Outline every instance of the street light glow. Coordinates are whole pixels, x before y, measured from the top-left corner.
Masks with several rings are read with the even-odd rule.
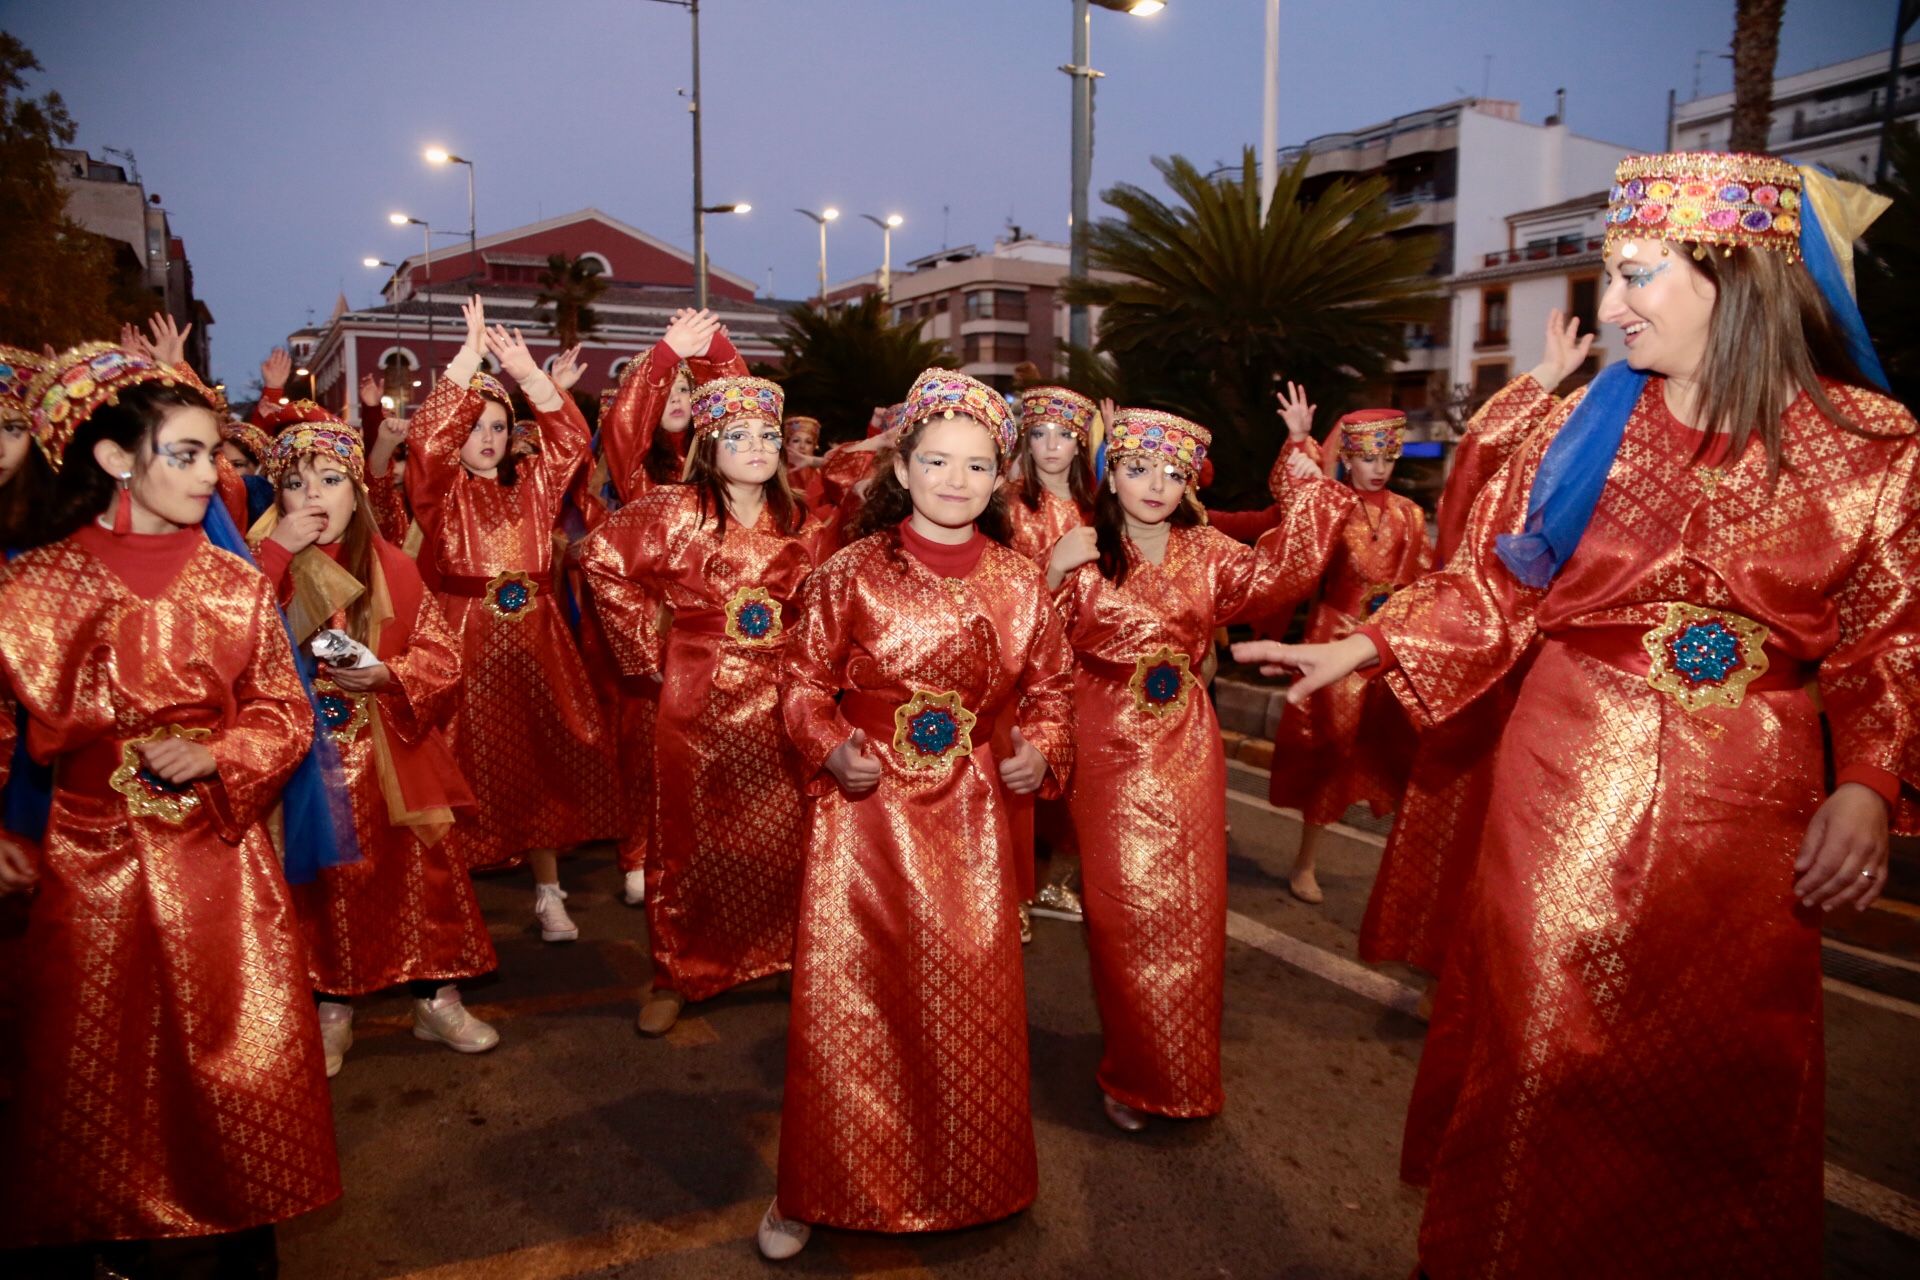
[[[840,215],[840,211],[837,208],[829,207],[822,211],[821,216],[822,219],[829,222],[837,219]]]
[[[310,370],[304,366],[295,370],[296,376],[305,377],[311,377]]]
[[[751,212],[752,204],[744,203],[736,203],[732,208],[732,212],[738,214],[745,214]]]
[[[407,225],[411,220],[407,215],[397,212],[389,214],[389,222],[394,225],[399,226]]]
[[[444,164],[449,161],[450,155],[444,148],[435,146],[427,148],[424,153],[424,158],[429,162],[435,164]]]
[[[904,219],[901,215],[895,214],[891,214],[885,220],[885,225],[889,228],[896,228],[903,224]]]
[[[1135,0],[1127,9],[1128,15],[1146,17],[1157,13],[1165,8],[1164,0]]]
[[[363,260],[363,266],[367,268],[376,268],[383,265],[383,261],[375,257],[365,257]]]

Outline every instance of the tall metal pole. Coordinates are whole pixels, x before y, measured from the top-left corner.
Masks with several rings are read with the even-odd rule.
[[[883,224],[883,262],[880,281],[880,292],[883,301],[890,301],[890,260],[891,226]]]
[[[699,0],[688,0],[692,29],[692,101],[689,108],[692,118],[693,185],[692,203],[695,214],[695,234],[696,308],[704,311],[708,306],[708,279],[703,210],[702,138],[699,33]]]
[[[1277,183],[1277,157],[1279,142],[1279,104],[1280,0],[1267,0],[1264,90],[1263,95],[1262,148],[1260,175],[1261,210],[1263,218],[1268,217]]]
[[[469,242],[470,254],[469,271],[477,274],[480,270],[480,264],[477,253],[477,232],[475,194],[475,170],[472,161],[465,161],[468,172],[469,216]]]
[[[822,307],[826,306],[826,300],[828,279],[827,268],[826,220],[822,218],[819,223],[819,295]]]
[[[1066,70],[1072,79],[1072,130],[1070,236],[1070,281],[1085,281],[1088,269],[1087,227],[1092,151],[1092,97],[1094,73],[1090,64],[1090,0],[1073,0],[1073,62]],[[1072,302],[1069,311],[1069,343],[1082,349],[1090,345],[1089,314],[1084,302]]]
[[[422,222],[425,248],[426,299],[428,326],[427,361],[430,373],[429,388],[437,386],[437,361],[435,357],[435,322],[431,292],[432,279],[431,228],[427,223]]]
[[[1876,170],[1875,182],[1882,185],[1886,182],[1889,168],[1888,143],[1890,132],[1896,116],[1899,85],[1901,77],[1905,33],[1914,21],[1914,6],[1911,0],[1895,0],[1896,21],[1886,82],[1883,92],[1884,103],[1879,135],[1879,154]]]

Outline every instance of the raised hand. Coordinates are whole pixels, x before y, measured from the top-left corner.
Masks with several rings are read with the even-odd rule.
[[[720,332],[720,322],[711,310],[697,311],[682,310],[674,315],[662,337],[671,350],[683,360],[703,356],[707,353],[716,334]]]
[[[462,304],[462,313],[465,326],[465,347],[476,354],[483,354],[487,351],[486,334],[487,327],[485,319],[483,303],[479,296],[472,296]]]
[[[122,348],[147,357],[154,358],[153,349],[144,334],[135,325],[123,323],[120,330],[119,344]],[[53,355],[50,348],[46,354]]]
[[[1113,422],[1117,409],[1114,401],[1110,398],[1103,397],[1099,402],[1099,410],[1105,433],[1110,435],[1113,428]]]
[[[1259,664],[1262,675],[1298,674],[1286,693],[1289,705],[1301,706],[1311,694],[1378,660],[1378,652],[1372,640],[1363,634],[1357,633],[1339,641],[1325,644],[1288,645],[1270,641],[1249,641],[1231,645],[1233,657],[1238,662]]]
[[[1290,440],[1299,441],[1310,437],[1313,420],[1318,408],[1308,402],[1304,389],[1300,384],[1288,382],[1284,391],[1276,393],[1279,413],[1287,428]]]
[[[586,367],[580,356],[582,345],[577,343],[557,356],[549,375],[556,386],[563,394],[569,392],[584,374]]]
[[[876,787],[882,776],[882,767],[878,759],[870,751],[867,736],[863,730],[855,729],[846,741],[834,749],[826,761],[826,766],[847,793],[858,795],[866,793]]]
[[[390,414],[382,418],[378,428],[378,438],[381,443],[389,442],[396,447],[406,440],[409,430],[409,420],[398,414]]]
[[[1056,589],[1073,570],[1098,558],[1097,533],[1091,526],[1079,526],[1063,534],[1054,544],[1048,563],[1047,578],[1049,589]]]
[[[1045,777],[1047,766],[1044,756],[1024,738],[1016,726],[1011,735],[1012,754],[998,761],[998,769],[1003,784],[1014,794],[1027,795],[1038,790]]]
[[[359,396],[362,407],[373,408],[379,406],[383,390],[383,381],[377,374],[367,373],[361,380],[359,386]]]
[[[168,365],[177,365],[185,362],[185,339],[194,326],[190,323],[183,329],[179,328],[171,317],[163,313],[155,313],[147,323],[151,337],[151,349],[157,362]]]
[[[484,334],[486,346],[500,363],[502,369],[523,386],[541,372],[523,338],[517,330],[510,330],[498,325],[487,327]]]
[[[1321,466],[1317,464],[1303,451],[1295,451],[1288,455],[1286,464],[1290,477],[1296,480],[1305,481],[1323,477],[1324,473]]]
[[[259,366],[264,389],[284,389],[287,385],[292,369],[292,362],[288,352],[283,348],[275,347]]]
[[[1579,369],[1588,356],[1596,337],[1593,333],[1579,336],[1579,318],[1566,316],[1560,309],[1552,309],[1546,322],[1545,354],[1541,362],[1530,371],[1530,375],[1548,392],[1554,391],[1562,381]]]

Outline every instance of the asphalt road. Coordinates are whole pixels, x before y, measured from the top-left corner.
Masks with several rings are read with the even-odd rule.
[[[467,1059],[411,1037],[400,997],[362,1002],[357,1041],[333,1085],[347,1192],[341,1204],[281,1229],[284,1274],[293,1280],[738,1276],[763,1273],[751,1233],[774,1188],[786,1004],[772,984],[695,1006],[665,1041],[644,1041],[632,1030],[637,994],[648,976],[643,912],[620,903],[611,855],[593,851],[562,866],[581,941],[543,946],[530,922],[531,891],[523,876],[483,880],[480,895],[502,956],[501,972],[467,997],[503,1034],[497,1051]],[[1226,1113],[1206,1123],[1157,1122],[1144,1136],[1122,1136],[1103,1120],[1093,1079],[1100,1043],[1079,927],[1038,919],[1028,961],[1034,1108],[1043,1178],[1033,1210],[985,1229],[906,1239],[817,1230],[808,1251],[780,1269],[805,1276],[1404,1278],[1411,1267],[1421,1197],[1396,1179],[1399,1128],[1424,1034],[1409,989],[1350,963],[1377,848],[1363,835],[1335,842],[1326,857],[1327,905],[1308,909],[1286,896],[1283,875],[1298,832],[1293,820],[1245,799],[1233,803],[1232,912],[1225,1026]],[[1920,1276],[1920,1113],[1911,1064],[1920,1061],[1920,1006],[1830,997],[1829,1276]]]

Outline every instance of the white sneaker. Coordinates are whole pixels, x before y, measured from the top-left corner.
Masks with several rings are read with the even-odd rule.
[[[353,1042],[352,1024],[353,1010],[350,1004],[333,1001],[319,1001],[317,1006],[327,1078],[337,1076],[343,1064],[344,1054]]]
[[[578,930],[564,906],[564,900],[568,895],[556,885],[537,884],[535,914],[540,927],[542,940],[546,942],[569,942],[578,939]]]
[[[646,893],[645,869],[635,869],[625,873],[624,882],[624,899],[627,904],[636,906],[644,904]]]
[[[413,1004],[413,1032],[416,1038],[441,1043],[461,1053],[479,1053],[494,1048],[500,1037],[492,1026],[475,1017],[465,1009],[458,986],[450,983],[439,988],[431,1000],[414,999]]]
[[[1143,1113],[1102,1092],[1103,1108],[1109,1121],[1124,1132],[1138,1132],[1146,1129],[1148,1121]]]
[[[777,1201],[770,1204],[757,1229],[757,1244],[762,1256],[769,1260],[784,1260],[795,1256],[805,1247],[810,1237],[810,1228],[806,1223],[785,1219],[779,1215]]]

